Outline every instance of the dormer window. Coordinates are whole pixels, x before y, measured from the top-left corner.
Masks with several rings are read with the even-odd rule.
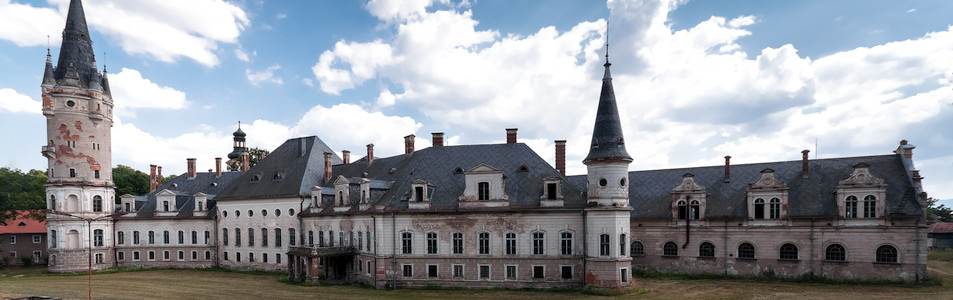
[[[883,179],[874,176],[870,171],[870,165],[865,163],[859,163],[853,166],[854,170],[850,177],[839,182],[837,189],[837,199],[839,208],[842,217],[846,219],[869,218],[876,218],[884,215],[884,201],[886,194],[886,185]]]
[[[169,201],[163,201],[163,211],[164,211],[168,212],[169,210]]]
[[[344,206],[345,197],[343,191],[339,191],[338,194],[337,201],[339,206]]]
[[[478,185],[478,200],[489,200],[489,194],[490,196],[489,190],[489,186],[490,186],[489,182],[479,182]]]
[[[691,220],[696,220],[700,218],[700,202],[697,200],[691,200],[689,209],[690,215]]]
[[[273,175],[273,181],[281,181],[284,177],[284,176],[283,172],[278,172]]]
[[[763,198],[759,198],[754,201],[755,220],[756,219],[764,219],[765,217],[764,210],[765,206],[765,202]]]
[[[251,183],[256,183],[260,181],[260,175],[256,174],[257,175],[253,175],[250,180]]]
[[[415,209],[426,209],[430,207],[431,193],[431,187],[428,182],[423,180],[418,179],[411,182],[410,208]]]
[[[683,174],[683,180],[681,184],[673,189],[673,198],[672,202],[673,208],[673,218],[680,220],[698,220],[704,218],[706,207],[706,195],[705,188],[695,183],[694,179],[694,175],[690,173]]]
[[[334,180],[335,194],[334,192],[335,198],[334,203],[339,207],[344,207],[348,205],[350,201],[349,188],[350,182],[347,178],[339,175],[335,181]]]
[[[772,198],[770,201],[769,206],[769,213],[770,211],[769,217],[772,219],[776,219],[780,218],[781,210],[781,203],[780,199],[776,198]]]
[[[876,204],[877,200],[875,196],[871,195],[867,195],[864,199],[863,205],[864,209],[864,218],[876,218]]]
[[[205,204],[201,201],[198,201],[197,204],[196,208],[198,211],[202,211],[204,210],[204,206],[202,205]]]
[[[687,218],[687,208],[686,201],[682,200],[677,201],[678,219],[683,220]]]
[[[553,200],[555,200],[557,196],[557,187],[558,183],[552,182],[548,182],[550,183],[546,183],[546,199]]]
[[[755,220],[778,220],[783,218],[786,214],[785,207],[787,203],[788,195],[788,188],[785,182],[778,180],[775,176],[775,171],[769,168],[765,168],[761,173],[761,178],[755,183],[749,184],[748,200],[749,217]]]

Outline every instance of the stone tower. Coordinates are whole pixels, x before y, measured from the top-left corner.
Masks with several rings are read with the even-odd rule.
[[[47,210],[47,224],[49,240],[49,270],[55,272],[85,271],[90,263],[93,269],[104,269],[113,265],[112,219],[108,216],[114,211],[115,193],[111,170],[111,133],[113,104],[105,70],[101,74],[97,68],[81,0],[71,0],[58,60],[54,67],[48,50],[43,80],[41,86],[42,111],[47,121],[47,144],[42,147],[42,153],[48,160],[48,180],[46,184]]]
[[[587,198],[588,204],[585,213],[587,243],[586,256],[586,285],[597,289],[622,290],[631,288],[631,259],[627,254],[630,232],[630,210],[628,196],[628,166],[633,160],[626,151],[619,114],[613,89],[607,53],[603,80],[589,153],[583,162],[587,167]]]

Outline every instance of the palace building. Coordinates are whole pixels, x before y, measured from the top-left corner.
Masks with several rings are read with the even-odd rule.
[[[913,146],[902,140],[893,154],[810,160],[805,149],[801,160],[732,165],[726,155],[725,165],[674,169],[628,171],[634,159],[627,152],[607,57],[595,121],[584,175],[565,175],[565,140],[555,140],[555,167],[517,139],[517,128],[506,129],[506,144],[444,145],[443,133],[433,133],[433,147],[415,150],[414,135],[404,137],[405,153],[377,158],[370,143],[363,157],[352,159],[349,151],[338,152],[315,136],[290,139],[251,167],[243,131],[237,130],[229,162],[239,163],[239,171],[223,171],[220,157],[215,171],[197,172],[194,158],[186,159],[188,172],[164,184],[153,177],[153,191],[145,195],[115,195],[111,174],[110,131],[113,105],[105,70],[97,70],[80,0],[72,0],[57,66],[48,57],[41,87],[49,141],[42,154],[49,158],[48,204],[49,270],[55,272],[86,271],[88,254],[94,257],[93,268],[128,267],[221,268],[286,271],[292,279],[314,281],[359,282],[379,288],[391,286],[532,287],[584,287],[608,290],[630,289],[635,268],[677,273],[796,277],[809,274],[839,279],[918,281],[926,270],[925,194],[912,159]]]

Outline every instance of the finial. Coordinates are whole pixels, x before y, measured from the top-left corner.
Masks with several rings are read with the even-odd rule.
[[[238,121],[238,129],[242,129],[240,128],[241,126],[241,121]]]
[[[103,70],[104,75],[107,71],[106,60],[106,53],[104,50],[103,55],[103,64],[104,62],[103,69]]]
[[[610,65],[608,58],[609,56],[609,22],[607,18],[606,23],[607,23],[606,32],[606,55],[605,53],[606,61],[606,65]]]

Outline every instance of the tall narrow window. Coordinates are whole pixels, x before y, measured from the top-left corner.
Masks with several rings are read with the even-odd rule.
[[[148,240],[149,244],[155,244],[155,236],[154,231],[149,231],[148,234]]]
[[[858,201],[857,197],[853,196],[848,196],[845,200],[845,218],[857,218],[857,211]]]
[[[163,231],[163,244],[170,244],[170,240],[171,240],[170,236],[170,232],[168,231]]]
[[[196,245],[194,244],[198,244],[198,232],[196,231],[192,231],[191,234],[191,244]]]
[[[93,211],[96,212],[102,212],[103,210],[103,201],[101,196],[97,195],[93,197]]]
[[[620,234],[619,241],[619,256],[625,256],[627,244],[627,239],[628,241],[626,234]]]
[[[557,198],[557,183],[547,183],[547,199],[552,200],[558,199]]]
[[[697,200],[691,200],[690,205],[690,219],[695,220],[701,219],[700,218],[700,202]]]
[[[545,233],[541,232],[533,232],[532,236],[533,238],[533,254],[536,255],[541,255],[545,254]]]
[[[453,254],[462,254],[463,252],[463,234],[458,232],[452,234],[452,250]]]
[[[308,233],[308,245],[313,246],[314,244],[314,232],[313,230],[309,230]]]
[[[204,233],[204,244],[209,244],[210,240],[210,232],[206,230]]]
[[[515,233],[506,233],[505,236],[505,254],[508,255],[516,255],[517,253],[517,237]]]
[[[489,182],[479,182],[478,185],[478,200],[489,200]]]
[[[876,218],[876,197],[872,195],[867,195],[864,199],[864,218]]]
[[[138,245],[140,243],[139,236],[139,231],[133,231],[133,243],[134,245]]]
[[[490,242],[490,236],[488,232],[481,232],[478,236],[478,253],[481,254],[489,254]]]
[[[296,244],[296,237],[295,230],[294,228],[290,228],[288,229],[289,235],[289,245],[291,246],[295,246]]]
[[[169,201],[163,201],[163,211],[168,212],[169,210]]]
[[[51,210],[55,210],[57,209],[56,204],[56,197],[53,195],[51,195],[50,198],[50,208]],[[128,212],[128,209],[127,210]]]
[[[69,174],[71,178],[76,177],[76,174],[75,169],[71,168],[70,170],[69,168]]]
[[[228,228],[223,228],[222,237],[222,244],[227,246],[228,244],[228,234],[229,236],[228,230],[229,232]]]
[[[682,200],[680,200],[676,203],[677,207],[678,219],[682,220],[687,219],[688,216],[687,205],[686,201]]]
[[[572,255],[573,253],[573,237],[572,232],[562,232],[561,235],[561,254],[564,255]]]
[[[437,233],[433,232],[429,232],[428,234],[427,232],[427,253],[430,254],[437,254],[438,249],[437,246]]]
[[[414,188],[415,197],[415,201],[418,202],[422,202],[424,198],[424,190],[422,186],[418,186]]]
[[[358,232],[358,239],[357,237],[358,245],[358,249],[359,251],[363,251],[363,232],[359,231]]]
[[[252,228],[248,228],[247,231],[248,239],[247,239],[249,248],[250,247],[252,247],[255,245],[254,238],[254,231]]]
[[[367,251],[373,251],[373,245],[371,233],[370,231],[366,231],[367,247]]]
[[[329,230],[328,233],[329,237],[328,242],[329,247],[334,247],[334,234],[332,230]]]
[[[600,237],[600,255],[603,256],[609,256],[610,254],[610,236],[607,234],[601,234]]]
[[[754,201],[754,218],[757,219],[764,219],[765,217],[764,208],[765,210],[765,203],[764,199],[760,198],[759,198],[755,200]]]
[[[57,232],[56,230],[52,230],[50,231],[49,244],[50,244],[49,248],[57,248]]]
[[[339,191],[339,198],[338,196],[339,202],[339,206],[344,206],[344,198],[343,191]]]
[[[124,244],[124,232],[120,231],[118,232],[117,233],[117,244],[121,245]]]
[[[99,179],[100,177],[100,170],[94,170],[94,178]]]
[[[772,198],[770,201],[769,206],[769,218],[772,219],[779,219],[781,214],[781,203],[780,199],[776,198]]]
[[[94,244],[94,246],[100,247],[104,245],[103,238],[103,230],[101,229],[96,229],[93,234]]]
[[[318,245],[319,247],[323,247],[325,246],[324,231],[320,231],[319,229],[318,234]]]
[[[281,247],[281,241],[282,231],[280,228],[276,228],[275,231],[275,247]]]
[[[262,228],[261,231],[261,236],[262,234],[261,240],[261,244],[263,247],[267,247],[268,243],[268,229],[266,228]]]
[[[178,231],[178,238],[177,240],[178,244],[184,244],[184,231]]]
[[[409,232],[403,232],[401,235],[402,240],[402,244],[401,251],[404,254],[412,254],[413,246],[413,239],[412,241],[413,234]]]
[[[235,238],[234,244],[236,247],[240,247],[241,245],[241,234],[242,236],[241,229],[239,228],[234,228],[234,232]]]

